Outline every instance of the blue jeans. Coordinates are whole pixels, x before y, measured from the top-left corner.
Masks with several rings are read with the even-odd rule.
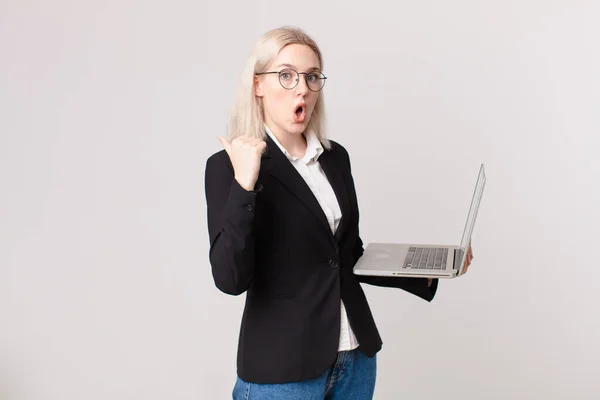
[[[376,357],[370,358],[357,349],[356,350],[339,352],[335,365],[316,378],[304,381],[279,384],[261,384],[245,382],[238,377],[233,390],[233,400],[269,400],[273,399],[282,400],[371,400],[373,397],[376,379]]]

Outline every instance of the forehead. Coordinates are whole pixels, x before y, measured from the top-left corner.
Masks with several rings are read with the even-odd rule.
[[[283,49],[282,48],[275,59],[271,63],[273,67],[291,67],[297,69],[298,71],[302,71],[314,69],[320,69],[320,65],[319,60],[316,54],[309,46],[297,44],[286,45]]]

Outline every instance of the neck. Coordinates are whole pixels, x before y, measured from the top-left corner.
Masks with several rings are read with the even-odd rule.
[[[294,157],[302,157],[305,155],[307,147],[307,142],[304,134],[292,134],[288,132],[281,130],[274,130],[269,127],[269,129],[277,139],[282,146]]]

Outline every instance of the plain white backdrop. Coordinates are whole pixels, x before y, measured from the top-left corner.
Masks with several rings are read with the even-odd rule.
[[[364,286],[385,344],[380,357],[376,399],[594,399],[598,397],[600,270],[597,241],[600,236],[600,107],[599,2],[590,1],[421,1],[417,2],[303,1],[199,2],[187,1],[1,1],[0,6],[0,400],[99,400],[228,399],[234,382],[237,337],[244,298],[224,295],[214,287],[209,265],[203,176],[206,158],[221,147],[216,136],[223,134],[237,79],[253,43],[264,31],[285,24],[300,26],[315,38],[324,52],[329,135],[350,151],[361,210],[362,240],[459,243],[480,162],[485,162],[488,180],[474,233],[472,269],[461,279],[441,282],[437,296],[431,304],[399,290]]]

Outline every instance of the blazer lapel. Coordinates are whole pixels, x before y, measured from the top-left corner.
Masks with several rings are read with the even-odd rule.
[[[344,182],[344,178],[341,164],[337,162],[335,155],[330,151],[325,150],[319,158],[319,162],[333,189],[337,198],[342,214],[341,220],[335,233],[335,237],[339,242],[345,229],[350,216],[351,206],[346,186]]]
[[[268,172],[277,179],[304,204],[309,208],[324,227],[331,233],[331,229],[324,213],[316,198],[302,177],[276,144],[268,137],[266,141],[267,143],[267,149],[262,157],[261,163]]]
[[[275,143],[268,136],[267,141],[267,149],[262,158],[261,162],[266,171],[277,179],[306,206],[309,208],[327,231],[331,233],[331,229],[324,213],[316,198],[302,177]],[[340,222],[334,236],[339,242],[350,218],[351,206],[350,201],[343,174],[343,167],[333,153],[329,150],[325,150],[318,160],[335,194],[342,213]]]

